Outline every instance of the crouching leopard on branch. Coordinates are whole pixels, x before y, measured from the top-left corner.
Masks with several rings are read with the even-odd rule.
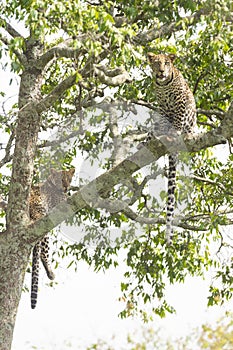
[[[148,55],[150,65],[152,69],[152,74],[154,81],[154,89],[158,104],[160,114],[164,122],[164,129],[170,129],[176,132],[176,135],[181,134],[192,134],[196,123],[196,107],[194,97],[188,85],[180,71],[173,65],[174,60],[176,56],[173,54],[156,54],[149,52]],[[173,223],[175,199],[176,175],[177,153],[169,153],[168,185],[166,224],[166,232],[167,242],[170,243],[173,235]],[[153,128],[157,128],[156,124]]]
[[[70,186],[75,170],[76,169],[72,168],[68,170],[63,170],[59,171],[51,168],[51,174],[46,181],[37,185],[32,186],[30,194],[29,205],[29,210],[30,218],[35,221],[41,218],[47,214],[57,205],[68,198],[66,194]],[[36,307],[38,290],[39,272],[39,264],[40,260],[41,260],[46,271],[48,278],[52,280],[56,277],[55,276],[50,266],[49,261],[49,236],[47,235],[34,246],[32,254],[32,263],[31,286],[31,308],[33,309]]]

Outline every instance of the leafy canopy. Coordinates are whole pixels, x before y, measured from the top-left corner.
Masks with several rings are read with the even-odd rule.
[[[143,1],[78,1],[10,0],[1,4],[1,56],[3,60],[3,69],[13,71],[20,83],[20,76],[27,68],[23,56],[30,44],[31,49],[42,48],[43,58],[51,56],[43,71],[42,97],[49,96],[64,79],[76,74],[75,83],[60,96],[47,110],[42,112],[42,119],[35,161],[35,181],[46,176],[47,167],[69,167],[71,162],[80,169],[78,186],[86,184],[100,173],[108,170],[135,151],[138,143],[149,129],[155,116],[156,99],[146,57],[147,51],[176,53],[178,57],[176,64],[188,81],[195,94],[198,110],[198,125],[200,130],[209,131],[220,125],[233,98],[232,81],[232,28],[233,10],[231,1]],[[76,243],[54,240],[57,248],[54,259],[69,255],[72,263],[83,259],[97,271],[119,263],[118,256],[123,249],[126,256],[125,280],[121,284],[122,300],[125,305],[121,317],[131,316],[138,311],[146,321],[145,304],[149,304],[153,312],[162,316],[174,310],[165,297],[166,283],[184,282],[186,275],[203,276],[210,268],[215,271],[216,279],[210,287],[209,305],[220,303],[232,296],[233,266],[230,232],[232,223],[232,155],[228,147],[213,149],[204,149],[194,154],[182,154],[177,197],[178,208],[176,238],[169,249],[165,243],[164,226],[166,194],[163,166],[154,162],[115,187],[107,194],[114,208],[110,209],[110,204],[99,207],[89,205],[75,214],[67,223],[79,227],[79,236],[73,237]],[[1,193],[6,196],[9,188],[9,178],[6,174],[6,167],[10,168],[12,159],[8,151],[13,142],[18,107],[16,103],[1,112],[1,131],[9,141],[5,149],[8,154],[1,162],[2,169],[0,180]],[[19,33],[13,31],[13,27],[18,28]],[[22,30],[26,35],[19,35]]]

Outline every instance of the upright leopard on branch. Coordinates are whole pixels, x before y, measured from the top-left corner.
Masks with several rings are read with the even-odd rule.
[[[30,194],[29,205],[29,210],[30,218],[35,221],[41,218],[47,214],[57,205],[68,198],[66,194],[70,186],[75,170],[76,169],[72,168],[68,170],[63,170],[59,171],[51,168],[51,174],[46,181],[37,185],[32,186]],[[34,246],[32,256],[32,264],[31,287],[31,308],[33,309],[36,307],[38,290],[39,272],[39,264],[40,260],[41,260],[46,271],[48,278],[52,280],[56,277],[55,276],[50,266],[49,261],[49,236],[47,235]]]
[[[174,60],[176,56],[173,54],[156,54],[149,52],[148,54],[149,62],[151,66],[154,80],[154,88],[159,108],[159,112],[164,121],[164,129],[171,129],[174,136],[174,130],[177,135],[182,134],[192,134],[196,123],[196,107],[194,97],[188,85],[180,71],[173,65]],[[168,244],[171,240],[173,235],[173,224],[175,200],[176,176],[177,152],[169,154],[168,186],[167,204],[166,233]]]

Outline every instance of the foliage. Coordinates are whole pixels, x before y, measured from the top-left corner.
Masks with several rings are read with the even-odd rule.
[[[220,349],[231,349],[233,345],[233,325],[232,314],[227,314],[226,316],[219,320],[215,326],[205,325],[202,326],[202,331],[201,333],[198,341],[203,349],[215,350]]]
[[[1,5],[1,26],[9,35],[1,34],[1,54],[4,64],[3,69],[12,71],[19,77],[27,68],[22,58],[28,47],[37,48],[39,42],[44,54],[53,51],[53,59],[45,66],[41,91],[42,98],[50,95],[64,79],[76,73],[76,81],[43,113],[34,165],[35,181],[46,173],[49,167],[69,167],[71,163],[79,168],[79,188],[135,151],[141,135],[149,129],[155,115],[156,99],[153,92],[153,84],[146,59],[147,51],[161,51],[177,53],[177,64],[195,92],[198,111],[198,125],[201,130],[206,131],[216,128],[224,117],[233,97],[232,82],[232,4],[231,0],[217,1],[155,1],[68,1],[26,0],[22,1],[10,0]],[[223,160],[218,147],[214,150],[206,149],[182,158],[183,166],[188,169],[188,177],[181,170],[178,183],[179,193],[177,199],[180,219],[172,247],[166,247],[164,230],[165,176],[158,164],[151,164],[116,186],[108,194],[108,198],[126,202],[135,213],[133,220],[124,210],[111,210],[89,205],[75,214],[66,224],[78,226],[82,235],[74,242],[56,242],[58,256],[70,255],[71,263],[84,259],[98,271],[118,264],[117,257],[120,248],[124,248],[127,253],[127,271],[121,285],[122,299],[126,305],[120,316],[125,317],[140,313],[145,321],[152,315],[145,313],[145,304],[153,305],[151,312],[164,317],[167,312],[174,312],[173,308],[165,298],[166,283],[184,282],[186,275],[204,275],[206,270],[212,268],[216,275],[216,284],[210,286],[209,305],[220,303],[232,296],[232,247],[227,228],[232,224],[232,154],[225,146],[224,151],[226,155]],[[15,103],[7,111],[3,109],[0,117],[2,133],[9,142],[4,145],[6,156],[1,163],[0,185],[2,194],[7,195],[9,186],[9,178],[5,176],[6,167],[11,167],[17,107]],[[25,37],[15,34],[7,23],[8,19],[13,27],[20,23],[19,30],[27,33]],[[121,77],[125,79],[119,84],[112,79]],[[148,223],[150,218],[156,223]]]

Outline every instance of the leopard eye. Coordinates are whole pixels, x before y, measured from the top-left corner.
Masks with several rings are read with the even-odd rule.
[[[165,61],[165,65],[169,65],[170,63],[170,61]]]

